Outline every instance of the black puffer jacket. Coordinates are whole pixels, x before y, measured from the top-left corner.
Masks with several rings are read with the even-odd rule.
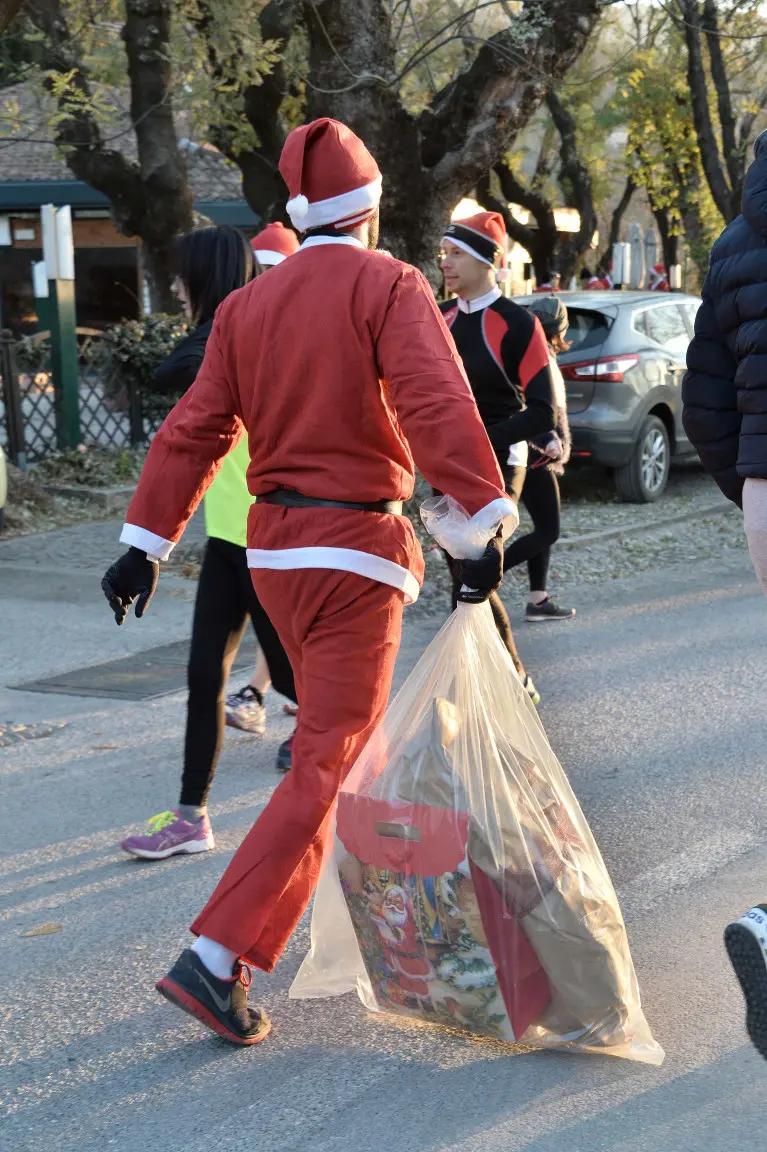
[[[727,227],[714,245],[695,325],[695,335],[687,354],[688,371],[683,384],[683,421],[688,437],[700,454],[701,461],[726,496],[740,505],[744,478],[767,479],[767,133],[762,133],[754,145],[755,160],[747,172],[742,201],[742,214]]]

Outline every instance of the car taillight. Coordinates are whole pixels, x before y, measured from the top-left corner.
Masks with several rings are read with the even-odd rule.
[[[624,374],[639,363],[639,356],[634,354],[628,354],[620,357],[599,359],[595,361],[572,363],[561,365],[561,370],[565,380],[576,381],[593,381],[618,382],[622,381]]]

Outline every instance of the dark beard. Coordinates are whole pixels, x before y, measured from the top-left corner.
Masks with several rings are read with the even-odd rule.
[[[380,228],[380,215],[377,210],[375,215],[369,220],[368,249],[373,250],[377,249],[379,240]]]

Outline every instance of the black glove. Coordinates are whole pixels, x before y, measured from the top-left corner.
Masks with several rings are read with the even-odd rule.
[[[159,575],[159,565],[157,561],[149,559],[145,551],[132,547],[109,568],[101,582],[102,589],[115,615],[115,621],[119,626],[123,623],[133,602],[137,600],[135,612],[137,618],[142,618],[155,591]]]
[[[495,538],[489,542],[482,556],[477,560],[462,559],[456,562],[456,576],[462,586],[457,595],[458,602],[477,604],[486,601],[492,593],[501,586],[503,575],[503,555],[502,532],[500,528]]]

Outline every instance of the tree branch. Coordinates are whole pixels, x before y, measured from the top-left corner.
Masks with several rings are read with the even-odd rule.
[[[552,80],[561,77],[580,54],[602,11],[602,0],[526,0],[522,12],[512,26],[497,33],[482,45],[472,65],[438,94],[420,118],[423,164],[433,170],[435,182],[456,191],[474,185],[481,174],[491,169],[507,149],[511,140],[543,97]]]
[[[733,213],[733,191],[728,184],[722,164],[711,116],[701,45],[701,22],[698,0],[676,0],[684,21],[684,31],[687,48],[687,73],[692,109],[703,169],[714,201],[726,222],[732,220],[737,211]]]
[[[131,109],[139,150],[138,165],[105,143],[92,107],[92,95],[76,42],[70,37],[61,0],[29,0],[27,8],[31,20],[45,37],[42,47],[42,65],[50,72],[70,78],[57,100],[61,118],[56,121],[55,140],[73,174],[107,196],[116,226],[125,236],[137,235],[143,240],[157,306],[170,311],[177,305],[170,291],[170,259],[174,236],[193,225],[192,200],[187,186],[185,160],[178,150],[169,97],[170,71],[167,61],[170,24],[170,0],[126,0],[126,22],[123,33],[131,82]],[[52,75],[46,84],[51,92],[55,87]]]
[[[637,188],[633,175],[629,175],[620,199],[614,209],[612,214],[608,242],[607,253],[611,252],[614,245],[619,241],[622,222],[629,205]]]
[[[532,258],[537,280],[543,282],[550,280],[553,270],[553,257],[559,241],[553,205],[546,197],[524,185],[506,162],[499,162],[494,168],[504,202],[517,204],[531,213],[536,223],[536,229],[521,224],[508,211],[503,215],[507,222],[507,231],[512,238],[527,248]]]
[[[20,11],[24,3],[24,0],[0,0],[0,36],[4,32]]]
[[[563,103],[554,89],[550,88],[545,99],[561,141],[561,163],[558,180],[563,192],[567,206],[577,210],[579,214],[579,232],[570,235],[560,246],[563,263],[573,264],[591,244],[597,225],[597,218],[594,203],[592,182],[590,174],[580,157],[576,135],[576,124],[573,116]]]
[[[125,20],[122,37],[126,52],[131,95],[130,114],[136,136],[141,180],[146,189],[150,184],[157,191],[173,197],[179,214],[179,231],[190,229],[193,223],[193,206],[187,183],[186,165],[183,154],[179,152],[170,95],[172,80],[172,72],[168,48],[171,31],[171,0],[125,0]]]
[[[498,212],[502,217],[509,237],[530,251],[535,246],[536,236],[536,231],[528,226],[523,224],[514,217],[506,200],[495,196],[491,189],[490,173],[483,175],[477,183],[476,192],[477,199],[486,211]]]
[[[238,147],[236,130],[219,123],[210,129],[210,140],[226,157],[240,168],[245,198],[253,211],[261,218],[267,220],[281,214],[277,206],[286,200],[284,184],[279,174],[278,162],[287,131],[279,112],[288,87],[285,71],[281,59],[258,85],[246,85],[242,91],[244,113],[258,140],[257,146],[244,152]],[[277,41],[285,48],[293,32],[301,12],[302,0],[270,0],[259,16],[259,28],[263,40]],[[214,0],[200,0],[198,7],[200,17],[195,27],[206,42],[208,59],[214,77],[230,77],[237,74],[237,54],[225,59],[219,58],[209,37],[214,24]]]
[[[737,197],[738,203],[734,208],[739,211],[740,191],[744,175],[744,162],[736,141],[736,128],[729,82],[723,55],[717,8],[715,0],[704,0],[701,25],[705,33],[714,87],[716,92],[723,153],[733,197]]]

